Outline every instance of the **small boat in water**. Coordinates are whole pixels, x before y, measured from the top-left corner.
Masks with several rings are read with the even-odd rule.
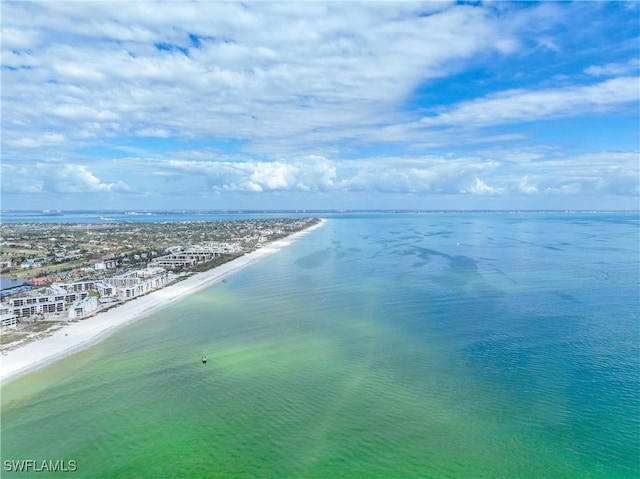
[[[205,364],[206,364],[207,360],[207,356],[203,355],[201,359],[202,363]]]

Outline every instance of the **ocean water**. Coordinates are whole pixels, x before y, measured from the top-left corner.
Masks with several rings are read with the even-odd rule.
[[[373,214],[333,215],[326,224],[286,248],[217,284],[124,328],[98,344],[12,382],[2,387],[2,477],[168,478],[640,478],[640,290],[639,225],[637,213],[579,213],[461,214]],[[6,460],[75,461],[77,472],[39,473],[8,472]],[[206,366],[199,362],[203,353],[210,359]]]

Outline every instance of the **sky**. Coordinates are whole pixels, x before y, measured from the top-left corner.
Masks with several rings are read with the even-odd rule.
[[[4,0],[1,5],[2,48],[1,109],[1,206],[3,210],[77,209],[130,210],[309,209],[640,209],[640,2],[364,2],[177,1],[155,2],[58,1],[34,2]]]

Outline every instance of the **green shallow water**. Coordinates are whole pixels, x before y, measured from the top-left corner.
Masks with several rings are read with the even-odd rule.
[[[23,473],[3,471],[5,477],[182,478],[638,478],[638,372],[637,254],[633,245],[635,225],[624,218],[613,224],[581,217],[559,222],[545,217],[468,217],[370,216],[335,219],[293,245],[218,284],[120,330],[102,342],[2,387],[2,459],[77,460],[77,473]],[[591,234],[606,231],[608,242],[588,242]],[[210,359],[205,366],[198,361],[203,353]],[[550,244],[549,227],[557,233]]]

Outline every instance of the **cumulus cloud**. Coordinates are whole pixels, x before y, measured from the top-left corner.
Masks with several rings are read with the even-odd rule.
[[[470,188],[470,192],[474,194],[478,194],[482,195],[489,194],[499,194],[504,192],[504,188],[494,187],[488,185],[478,177],[476,177],[474,185]]]
[[[413,159],[391,158],[381,158],[360,162],[356,165],[344,165],[350,169],[357,168],[352,177],[344,179],[344,186],[349,189],[360,190],[368,190],[372,189],[379,192],[393,193],[406,192],[421,194],[427,193],[444,194],[452,194],[473,192],[471,186],[474,182],[478,174],[495,169],[499,166],[496,162],[489,160],[480,160],[476,158],[460,158],[456,159],[437,157],[422,157]]]
[[[336,169],[333,163],[322,157],[312,157],[307,162],[300,161],[288,162],[284,161],[262,162],[253,160],[232,162],[224,161],[195,161],[173,160],[162,163],[163,167],[175,174],[198,176],[204,178],[209,188],[215,191],[237,191],[254,192],[292,190],[299,191],[321,191],[333,188],[333,181],[336,175]]]
[[[1,169],[2,185],[2,193],[26,193],[37,194],[43,192],[43,183],[40,175],[35,175],[31,168],[18,165],[8,164],[4,161],[0,165]]]
[[[526,175],[519,181],[518,186],[520,192],[527,194],[533,194],[538,193],[538,188],[534,185],[530,184],[530,180],[528,175]]]
[[[522,192],[528,194],[545,194],[549,193],[562,194],[637,196],[640,192],[640,165],[638,152],[598,152],[564,157],[527,164],[522,166],[521,170],[528,172],[518,179],[506,180],[513,183],[518,182],[518,189]]]
[[[425,157],[410,160],[394,158],[379,158],[356,162],[336,162],[337,174],[335,183],[342,189],[397,194],[409,192],[417,195],[438,194],[490,195],[494,196],[559,194],[602,195],[621,195],[634,196],[640,193],[638,152],[602,152],[542,160],[533,154],[529,161],[514,162],[512,157],[485,159],[470,157],[461,158]]]
[[[428,156],[410,158],[402,157],[376,157],[365,159],[331,159],[317,155],[272,161],[247,160],[157,159],[124,158],[119,162],[127,168],[127,184],[118,179],[120,167],[112,168],[105,164],[99,176],[82,164],[36,163],[31,167],[3,164],[3,192],[43,194],[106,194],[127,193],[141,198],[168,195],[175,197],[203,198],[215,194],[239,194],[256,196],[275,193],[351,194],[399,196],[458,195],[489,197],[560,195],[638,195],[640,173],[636,153],[604,152],[548,159],[531,152],[526,160],[494,152],[494,158],[476,157]],[[134,190],[128,185],[129,181],[140,186]]]
[[[499,162],[474,158],[451,159],[438,157],[426,157],[410,159],[403,158],[383,157],[364,160],[330,160],[324,157],[312,156],[302,160],[265,162],[253,161],[200,161],[170,160],[163,163],[164,174],[193,176],[203,178],[208,188],[214,191],[246,192],[295,191],[327,192],[331,191],[374,192],[390,194],[403,194],[408,192],[414,194],[501,194],[505,188],[488,186],[477,175],[493,171],[500,168]]]
[[[589,40],[589,58],[568,52],[591,26],[573,21],[575,14],[600,18],[600,4],[490,2],[476,5],[453,2],[120,2],[7,2],[3,3],[2,104],[3,192],[86,195],[192,196],[263,197],[289,191],[312,198],[318,194],[445,195],[504,196],[558,194],[638,194],[637,151],[607,152],[615,139],[590,154],[574,154],[589,147],[571,145],[539,126],[546,121],[571,118],[604,121],[620,112],[636,113],[639,100],[636,49],[602,42],[603,36]],[[613,148],[632,150],[628,143]]]
[[[39,184],[38,190],[42,192],[55,193],[71,193],[75,194],[84,193],[131,193],[131,188],[124,182],[119,180],[111,183],[106,183],[102,181],[90,171],[86,166],[78,164],[73,164],[39,163],[34,169],[30,171],[30,175],[38,179]]]

